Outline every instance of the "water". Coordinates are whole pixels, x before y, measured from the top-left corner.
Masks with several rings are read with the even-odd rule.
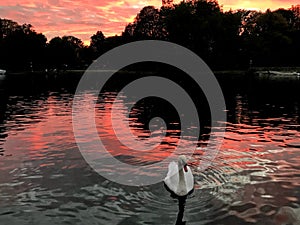
[[[84,160],[79,151],[75,141],[72,126],[72,105],[74,86],[66,88],[61,85],[38,85],[34,83],[23,85],[10,81],[5,85],[1,85],[0,132],[0,224],[149,224],[175,224],[178,212],[178,203],[176,199],[172,199],[161,183],[144,187],[130,187],[116,184],[98,175]],[[195,177],[195,191],[187,200],[183,217],[187,224],[274,224],[273,216],[281,206],[300,207],[300,113],[299,82],[265,81],[244,82],[239,79],[234,80],[236,88],[232,88],[232,80],[219,79],[226,98],[228,118],[225,138],[221,150],[211,166],[205,171],[199,171],[202,153],[201,147],[205,146],[207,134],[203,134],[197,150],[189,162]],[[108,114],[116,93],[108,90],[101,95],[103,101],[97,102],[96,123],[98,131],[106,140],[113,155],[123,162],[139,165],[159,161],[173,151],[180,135],[180,126],[177,122],[178,118],[170,113],[171,108],[164,109],[167,126],[167,139],[160,147],[151,153],[131,153],[119,147],[111,135],[111,124],[101,116]],[[142,114],[146,111],[145,104],[141,103],[136,106],[130,118],[133,133],[140,138],[147,139],[150,135],[147,125],[151,116]],[[122,101],[118,101],[120,118],[126,113],[124,106],[132,101],[132,97],[122,94]],[[83,105],[92,96],[88,93],[82,93]],[[88,127],[82,128],[87,135],[90,131]],[[83,136],[81,142],[90,142]],[[152,112],[160,111],[154,107]],[[162,102],[156,102],[161,108]],[[126,132],[120,134],[126,136]]]

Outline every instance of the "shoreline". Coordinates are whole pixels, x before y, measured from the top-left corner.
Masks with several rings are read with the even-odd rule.
[[[218,78],[224,78],[228,77],[229,78],[238,77],[243,78],[243,77],[247,78],[251,77],[265,80],[268,79],[272,80],[275,79],[285,79],[300,80],[300,67],[254,67],[250,70],[221,70],[213,71],[214,75]],[[48,72],[42,71],[28,71],[8,72],[4,75],[8,78],[15,78],[19,77],[26,78],[42,78],[51,79],[64,78],[72,76],[75,78],[82,77],[86,70],[80,69],[75,70],[53,71]],[[124,74],[128,75],[131,74],[135,75],[141,72],[148,75],[155,74],[163,72],[164,71],[153,71],[155,72],[147,71],[141,71],[135,70],[137,71],[119,71],[118,73]],[[107,70],[95,70],[89,72],[93,73],[97,73],[114,72]]]

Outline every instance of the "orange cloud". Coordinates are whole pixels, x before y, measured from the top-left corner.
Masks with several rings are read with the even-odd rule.
[[[132,21],[136,15],[144,6],[153,5],[157,7],[161,7],[161,0],[48,0],[44,1],[38,0],[0,0],[0,17],[14,20],[21,24],[25,23],[29,23],[33,25],[35,30],[43,33],[47,36],[48,40],[56,36],[71,35],[75,36],[81,39],[87,44],[91,36],[99,30],[100,30],[107,36],[119,34],[124,30],[125,25]],[[242,8],[252,8],[264,10],[268,8],[272,9],[281,7],[288,8],[292,5],[296,5],[298,0],[255,0],[251,1],[239,0],[220,0],[219,2],[223,7],[224,10]],[[181,0],[175,0],[176,4]]]
[[[268,9],[288,8],[289,8],[293,5],[295,5],[299,4],[299,0],[263,0],[265,1],[257,0],[222,0],[221,2],[220,0],[220,5],[223,5],[223,9],[225,10],[234,9],[238,9],[242,8],[249,9],[261,10],[264,11]]]

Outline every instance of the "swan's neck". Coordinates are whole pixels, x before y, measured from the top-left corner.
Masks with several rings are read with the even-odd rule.
[[[178,188],[177,192],[183,194],[187,194],[186,191],[187,193],[186,183],[184,173],[183,168],[179,168],[179,167],[178,165],[179,175],[179,179]]]

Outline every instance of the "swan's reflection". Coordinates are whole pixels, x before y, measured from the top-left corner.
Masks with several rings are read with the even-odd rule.
[[[185,205],[187,196],[182,196],[184,197],[179,197],[178,200],[178,210],[179,210],[177,215],[177,219],[175,225],[186,225],[186,221],[183,221],[184,213]]]
[[[171,191],[165,183],[164,182],[164,186],[167,191],[170,192],[170,197],[171,197],[178,200],[178,210],[177,219],[175,225],[186,225],[186,221],[184,221],[184,213],[186,201],[187,197],[193,193],[194,191],[194,189],[188,193],[188,195],[183,196],[179,196],[175,194]]]

